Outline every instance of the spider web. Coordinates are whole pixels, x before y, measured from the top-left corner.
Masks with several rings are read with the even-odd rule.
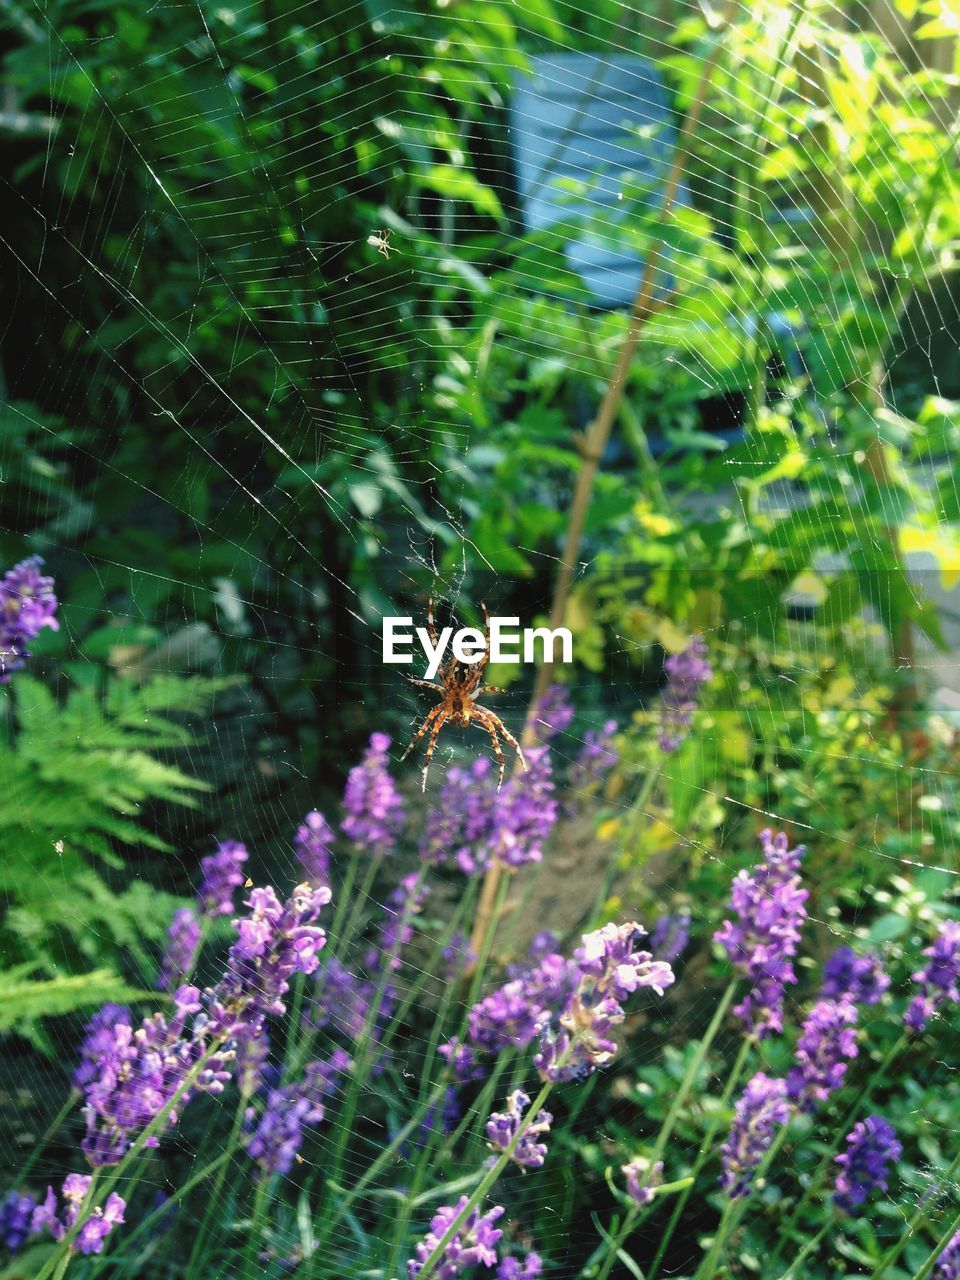
[[[521,600],[525,624],[549,609],[561,538],[518,540],[526,582],[485,546],[482,504],[495,421],[471,417],[467,392],[477,369],[528,371],[530,397],[553,379],[564,333],[516,324],[487,339],[472,324],[470,286],[504,268],[494,220],[467,188],[449,196],[417,181],[425,166],[415,111],[397,106],[397,58],[424,100],[451,106],[443,78],[415,75],[459,29],[451,6],[430,13],[352,4],[330,14],[305,5],[283,14],[297,38],[279,39],[272,7],[155,6],[142,13],[8,0],[3,6],[13,72],[3,127],[19,128],[4,184],[7,400],[44,450],[96,495],[92,509],[75,497],[65,517],[50,517],[47,489],[5,476],[3,551],[42,550],[69,600],[71,584],[102,580],[106,603],[78,604],[68,622],[82,661],[84,622],[145,620],[177,670],[247,664],[253,680],[187,759],[197,774],[220,782],[199,823],[168,817],[178,855],[127,854],[128,873],[171,893],[189,894],[199,858],[216,836],[247,840],[261,876],[286,884],[293,873],[289,839],[308,808],[335,814],[346,748],[354,759],[369,731],[386,726],[399,741],[419,708],[380,662],[379,616],[421,611],[431,591],[465,622],[484,598],[494,611]],[[666,57],[677,22],[699,15],[691,5],[660,15],[566,7],[558,34],[531,7],[510,12],[530,55],[590,53],[603,73],[624,56]],[[914,369],[887,387],[887,407],[952,391],[958,316],[939,265],[923,306],[909,309],[887,347],[887,367]],[[798,839],[843,851],[854,879],[868,884],[923,865],[956,877],[955,857],[943,846],[922,861],[848,831],[821,795],[809,808],[758,805],[724,819],[734,832],[787,822]],[[642,701],[655,708],[655,690],[637,674],[649,642],[628,633],[577,702],[577,720],[552,743],[561,769],[611,714],[625,727]],[[678,379],[723,414],[731,392],[680,303],[657,319],[640,350],[655,396]],[[666,847],[684,853],[679,874],[662,865],[651,897],[632,887],[621,914],[689,901],[704,866],[717,887],[753,858],[714,830],[667,829]],[[818,629],[796,620],[783,631],[774,665],[754,672],[754,696],[772,716],[836,657]],[[524,1232],[547,1234],[548,1275],[574,1276],[593,1244],[584,1221],[565,1252],[548,1228],[577,1198],[573,1167],[524,1186]],[[769,71],[744,64],[720,90],[720,106],[697,136],[697,200],[717,202],[744,145],[725,130],[724,92],[738,120],[737,79]],[[509,94],[516,68],[495,66],[504,154],[488,168],[510,229],[522,230],[530,211],[516,182]],[[588,424],[622,333],[622,311],[585,301],[603,344],[586,358],[593,375],[577,429]],[[907,837],[923,819],[908,796],[948,794],[948,771],[878,758],[864,747],[864,764],[902,776]],[[329,130],[365,129],[372,117],[385,138],[365,186],[348,181],[363,152],[337,157],[318,146]],[[582,1108],[579,1127],[603,1151],[636,1117],[635,1104],[597,1093]],[[590,825],[607,822],[610,855],[629,854],[636,790],[591,797]],[[686,982],[669,1004],[666,1044],[680,1047],[708,1021],[713,998]],[[730,462],[695,430],[690,453],[729,467],[730,485],[716,500],[737,505],[737,480],[766,466],[764,449],[748,437]],[[941,654],[922,648],[914,668],[941,688],[938,706],[949,714],[960,696],[954,645]],[[604,536],[591,531],[575,564],[575,587],[627,573],[606,561]],[[488,744],[444,731],[433,762],[435,777]],[[854,675],[850,705],[870,699],[887,641],[871,631],[877,653]],[[351,97],[348,67],[325,64],[327,44],[362,57],[367,98]],[[678,293],[696,282],[697,257],[680,239],[668,257]],[[521,678],[496,707],[514,731],[522,725],[530,683]],[[600,200],[589,209],[593,234],[623,241],[623,218]],[[537,262],[546,299],[570,263],[556,243]],[[39,1057],[15,1059],[29,1092],[42,1094],[52,1071]],[[343,1275],[368,1261],[361,1239],[347,1234],[336,1246]],[[631,1070],[659,1061],[661,1045],[635,1036],[628,1055]],[[744,611],[735,620],[740,636],[761,646],[769,618]],[[939,575],[922,562],[911,570],[911,591],[938,598]],[[570,475],[546,475],[540,503],[566,505]],[[856,915],[812,921],[838,940],[858,937]],[[737,808],[721,778],[700,785],[704,803]],[[803,507],[802,484],[783,483],[763,499]],[[513,412],[523,390],[514,385],[489,392],[492,405]],[[948,639],[955,641],[959,610],[948,592],[939,609]],[[748,336],[758,317],[734,299],[730,326]],[[298,107],[321,80],[328,85],[311,126]],[[895,1187],[883,1208],[891,1222],[918,1188]],[[787,222],[758,260],[773,264],[789,243]],[[368,382],[391,375],[397,403],[370,395]],[[152,434],[156,459],[131,440],[130,422]],[[658,765],[665,790],[682,780],[669,756]],[[408,189],[401,209],[390,206],[390,172]],[[702,736],[704,752],[723,748],[723,727]],[[54,1047],[70,1063],[77,1047],[65,1031]],[[831,230],[815,215],[807,230],[821,244]],[[14,1133],[3,1139],[8,1168],[19,1159]],[[712,1219],[694,1214],[690,1250]],[[837,760],[856,773],[857,749],[842,748]],[[863,494],[847,490],[845,502],[869,516]],[[54,1180],[63,1150],[37,1168]],[[462,75],[470,71],[469,50],[451,59]],[[873,265],[857,246],[852,275]],[[120,536],[142,521],[152,539]],[[647,817],[663,826],[663,807],[646,803]],[[115,50],[122,51],[123,78],[110,76]],[[306,737],[291,730],[305,716],[314,722]],[[353,1181],[365,1172],[359,1159],[343,1171]],[[586,118],[571,128],[589,146]],[[576,881],[578,862],[557,862]]]

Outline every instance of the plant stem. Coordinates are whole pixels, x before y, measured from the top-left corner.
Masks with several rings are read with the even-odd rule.
[[[96,1275],[104,1268],[120,1268],[121,1274],[125,1274],[131,1264],[139,1264],[140,1256],[130,1257],[132,1246],[158,1222],[166,1214],[170,1212],[170,1203],[165,1203],[150,1211],[124,1241],[126,1254],[115,1257],[104,1257],[101,1265],[97,1265]],[[178,1204],[182,1203],[187,1194],[217,1170],[224,1170],[234,1154],[233,1148],[228,1148],[191,1177],[173,1193],[170,1199]],[[211,1203],[216,1199],[217,1188],[223,1184],[219,1179],[211,1194]],[[192,1254],[184,1274],[190,1275],[193,1264]]]
[[[51,1139],[58,1131],[69,1113],[75,1106],[78,1100],[78,1094],[75,1090],[71,1090],[70,1094],[57,1114],[43,1133],[20,1168],[14,1186],[15,1190],[21,1188],[26,1182],[38,1158]]]
[[[624,844],[628,846],[632,844],[633,837],[639,834],[641,825],[641,815],[646,817],[645,810],[660,776],[658,770],[650,769],[646,775],[636,798],[632,805],[632,818]],[[587,919],[591,925],[597,921],[603,906],[611,893],[619,868],[619,856],[612,856],[605,872],[604,877]]]
[[[200,1227],[194,1242],[187,1265],[187,1276],[191,1273],[194,1266],[205,1253],[206,1240],[209,1232],[211,1217],[222,1208],[220,1198],[227,1172],[227,1161],[221,1161],[218,1176],[211,1190]],[[249,1098],[249,1094],[241,1093],[239,1098],[226,1148],[226,1155],[231,1157],[237,1146]],[[212,1169],[214,1165],[207,1165],[207,1171]]]
[[[244,1280],[254,1280],[257,1274],[258,1252],[266,1217],[268,1192],[268,1178],[262,1173],[257,1179],[251,1224],[244,1256],[243,1271]]]
[[[414,1114],[398,1132],[393,1139],[370,1164],[361,1178],[347,1191],[341,1194],[338,1188],[332,1188],[339,1196],[324,1223],[322,1235],[318,1237],[313,1250],[294,1275],[303,1275],[304,1280],[313,1280],[325,1243],[356,1201],[377,1177],[384,1167],[395,1157],[396,1153],[433,1106],[441,1099],[448,1083],[446,1079],[438,1084],[433,1094],[426,1098]]]
[[[831,1216],[821,1228],[807,1243],[779,1280],[792,1280],[800,1266],[808,1256],[819,1244],[833,1223]]]
[[[750,1204],[752,1196],[749,1194],[740,1199],[728,1199],[725,1205],[714,1241],[708,1256],[701,1264],[695,1273],[694,1280],[712,1280],[717,1265],[721,1262],[723,1251],[728,1240],[737,1229]],[[789,1120],[780,1129],[754,1172],[752,1186],[759,1185],[785,1142],[789,1127]]]
[[[717,1110],[711,1121],[707,1132],[699,1148],[690,1176],[692,1180],[689,1186],[681,1193],[665,1232],[662,1237],[648,1273],[648,1280],[655,1280],[661,1263],[703,1166],[711,1153],[712,1143],[721,1120],[726,1113],[732,1094],[739,1081],[750,1050],[755,1042],[749,1037],[744,1040],[728,1079]]]
[[[607,1280],[615,1263],[620,1250],[635,1228],[641,1215],[640,1207],[629,1210],[621,1227],[616,1236],[609,1242],[605,1258],[601,1269],[594,1280]]]
[[[553,1082],[549,1081],[544,1084],[527,1111],[514,1136],[499,1158],[492,1164],[460,1212],[455,1216],[418,1273],[418,1280],[429,1280],[442,1260],[447,1247],[482,1200],[488,1191],[496,1182],[511,1159],[517,1146],[554,1088]]]
[[[651,1170],[661,1158],[678,1119],[681,1110],[686,1101],[699,1073],[708,1052],[719,1030],[732,1001],[738,982],[736,976],[729,983],[716,1009],[709,1025],[690,1063],[674,1097],[666,1118],[656,1139],[650,1159]]]
[[[915,1276],[915,1280],[927,1280],[942,1254],[960,1228],[960,1212],[954,1216],[948,1228],[941,1235],[929,1256]]]
[[[908,1241],[914,1236],[918,1228],[924,1224],[929,1215],[929,1206],[921,1202],[915,1213],[908,1222],[905,1232],[892,1248],[886,1253],[879,1266],[872,1274],[872,1280],[877,1280],[886,1275],[899,1258]],[[941,1179],[944,1184],[949,1185],[960,1163],[960,1152],[959,1150]]]

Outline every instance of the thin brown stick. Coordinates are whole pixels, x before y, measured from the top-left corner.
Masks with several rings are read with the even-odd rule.
[[[553,630],[563,623],[578,558],[598,467],[618,414],[638,341],[648,320],[660,308],[654,296],[665,244],[663,239],[652,241],[629,317],[628,330],[596,416],[580,442],[581,461],[569,510],[566,537],[555,584],[549,626]],[[690,157],[690,147],[722,49],[722,39],[719,33],[703,64],[701,74],[675,146],[672,163],[665,182],[658,227],[665,227],[670,221],[680,184]],[[493,921],[494,908],[503,871],[498,861],[488,867],[480,896],[470,947],[472,955],[479,955]],[[537,673],[521,740],[524,748],[536,742],[535,709],[549,684],[550,666],[542,663]],[[731,25],[739,0],[729,0],[719,25],[723,31]]]

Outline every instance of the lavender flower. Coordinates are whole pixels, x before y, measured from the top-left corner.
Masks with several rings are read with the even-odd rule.
[[[322,972],[318,972],[316,998],[308,1014],[309,1023],[318,1030],[330,1026],[354,1042],[371,1030],[367,1023],[377,984],[353,974],[336,956],[331,956]]]
[[[54,579],[40,573],[43,562],[40,557],[31,557],[20,562],[0,579],[0,683],[7,683],[11,672],[22,669],[29,655],[28,644],[43,628],[59,630],[59,623],[55,616],[58,604],[54,591]]]
[[[847,1151],[837,1156],[835,1161],[843,1169],[837,1177],[833,1200],[838,1207],[848,1213],[864,1203],[873,1190],[886,1191],[889,1177],[888,1165],[900,1158],[903,1149],[892,1126],[882,1117],[874,1114],[857,1123],[846,1139]]]
[[[786,1123],[790,1114],[786,1082],[758,1072],[752,1077],[735,1106],[734,1120],[728,1137],[722,1149],[722,1188],[730,1198],[740,1198],[748,1194],[754,1173],[773,1141],[776,1128]]]
[[[674,915],[664,914],[659,918],[650,935],[649,946],[651,952],[657,959],[672,965],[685,950],[689,942],[691,919],[690,912],[683,910]]]
[[[234,841],[220,841],[217,846],[217,852],[201,859],[201,868],[204,876],[198,896],[203,914],[210,919],[233,914],[234,909],[233,893],[235,889],[243,885],[246,878],[242,868],[249,856],[244,844]]]
[[[17,1253],[31,1233],[31,1219],[37,1203],[31,1196],[11,1190],[0,1201],[0,1241],[10,1253]]]
[[[515,1139],[523,1123],[523,1114],[530,1104],[530,1097],[518,1088],[509,1094],[506,1112],[491,1114],[486,1126],[486,1132],[491,1148],[496,1151],[506,1151]],[[549,1112],[541,1109],[534,1119],[527,1123],[520,1138],[510,1156],[511,1160],[523,1168],[536,1169],[543,1165],[547,1152],[547,1145],[538,1140],[550,1132],[553,1118]]]
[[[785,834],[765,830],[759,835],[765,859],[750,872],[743,870],[733,879],[731,908],[738,920],[727,919],[713,937],[726,949],[733,967],[753,982],[753,989],[734,1010],[749,1031],[759,1039],[782,1029],[782,1006],[785,986],[797,982],[791,960],[796,953],[806,912],[804,905],[809,893],[800,886],[799,867],[804,851],[803,845],[790,851]]]
[[[270,1037],[265,1027],[261,1027],[238,1039],[236,1045],[235,1068],[236,1079],[241,1092],[244,1096],[250,1096],[263,1088],[268,1069],[270,1049]]]
[[[455,1280],[470,1268],[475,1266],[494,1267],[498,1261],[496,1246],[504,1233],[494,1225],[504,1212],[503,1206],[494,1206],[482,1216],[475,1208],[466,1218],[460,1228],[444,1248],[441,1259],[432,1274],[439,1280]],[[435,1251],[450,1226],[467,1206],[468,1197],[462,1196],[456,1206],[442,1206],[431,1220],[431,1229],[416,1247],[416,1259],[407,1262],[408,1280],[414,1280]]]
[[[45,1228],[49,1230],[55,1240],[60,1241],[77,1223],[81,1206],[88,1192],[92,1180],[90,1176],[73,1173],[64,1178],[61,1193],[64,1203],[62,1215],[58,1216],[58,1202],[52,1187],[48,1187],[45,1199],[32,1213],[31,1231],[36,1234]],[[126,1203],[117,1193],[110,1193],[103,1207],[93,1207],[82,1222],[70,1246],[71,1251],[87,1255],[101,1252],[105,1240],[115,1225],[123,1224]]]
[[[543,846],[558,818],[558,807],[555,799],[549,747],[533,747],[526,752],[527,770],[524,774],[514,775],[497,797],[494,826],[486,861],[497,861],[512,870],[522,865],[541,861]]]
[[[450,767],[439,790],[435,806],[428,812],[420,847],[421,857],[428,863],[440,865],[456,865],[468,876],[483,870],[486,860],[486,848],[493,836],[497,794],[493,786],[491,760],[481,755],[468,768]]]
[[[349,1066],[349,1057],[338,1049],[327,1063],[315,1062],[308,1064],[302,1082],[273,1090],[268,1094],[265,1108],[247,1143],[247,1152],[266,1173],[288,1174],[302,1143],[305,1128],[319,1126],[325,1115],[324,1100],[334,1092],[338,1075]],[[256,1117],[252,1107],[247,1114],[248,1123],[252,1124]]]
[[[168,944],[162,961],[161,972],[157,985],[160,990],[171,991],[191,976],[201,943],[201,925],[192,908],[182,908],[175,911],[168,933]]]
[[[538,701],[534,709],[531,720],[541,744],[545,744],[568,728],[574,717],[574,710],[567,687],[554,681],[547,689]]]
[[[294,841],[294,851],[301,868],[305,880],[315,885],[330,886],[330,866],[331,850],[334,840],[334,834],[323,815],[316,810],[307,814],[302,824],[298,827]]]
[[[884,970],[880,957],[874,951],[859,957],[850,947],[842,946],[835,950],[825,964],[821,995],[825,998],[840,1000],[845,999],[855,1004],[876,1005],[889,986],[891,980]]]
[[[282,1016],[285,1011],[283,999],[289,989],[290,980],[295,973],[312,974],[319,965],[319,954],[326,942],[325,931],[315,923],[322,909],[331,899],[330,889],[304,883],[296,887],[287,903],[281,903],[271,887],[252,889],[247,904],[251,909],[249,916],[233,921],[238,936],[229,953],[226,976],[219,991],[217,1017],[223,1018],[226,1003],[244,1007],[243,1025],[267,1015]]]
[[[913,981],[919,984],[920,992],[910,1003],[903,1020],[909,1030],[916,1032],[924,1030],[929,1021],[947,1003],[960,1001],[958,986],[960,979],[960,923],[948,920],[942,923],[933,944],[922,953],[928,960],[928,965],[913,975]]]
[[[713,677],[712,668],[706,659],[707,647],[700,638],[694,638],[682,652],[666,659],[664,667],[668,680],[663,693],[663,710],[659,741],[662,750],[669,753],[675,751],[687,736],[699,700],[701,687]]]
[[[113,1050],[115,1027],[119,1024],[131,1025],[132,1015],[127,1007],[108,1002],[87,1023],[80,1052],[80,1062],[73,1074],[72,1083],[76,1089],[83,1090],[87,1084],[97,1076],[102,1058]]]
[[[957,1232],[952,1238],[938,1258],[936,1266],[933,1272],[932,1280],[960,1280],[960,1232]]]
[[[108,1028],[98,1028],[97,1054],[85,1056],[84,1091],[87,1131],[81,1145],[93,1167],[117,1164],[141,1130],[168,1107],[167,1124],[172,1126],[194,1090],[219,1093],[227,1080],[239,1038],[260,1039],[265,1017],[285,1013],[284,997],[295,972],[312,973],[325,940],[325,932],[314,923],[322,907],[330,900],[330,889],[299,885],[286,904],[281,904],[272,889],[253,889],[249,900],[250,916],[233,922],[238,935],[229,953],[226,974],[218,987],[201,995],[197,987],[183,986],[174,993],[172,1017],[157,1013],[147,1018],[135,1032],[129,1022],[117,1022]],[[160,1138],[153,1134],[146,1145],[157,1146]]]
[[[405,819],[405,806],[387,769],[387,754],[392,740],[384,733],[373,733],[361,763],[350,770],[344,794],[345,816],[341,825],[346,836],[358,846],[374,856],[383,857],[391,852]]]
[[[581,748],[570,769],[567,786],[574,792],[584,792],[600,785],[616,765],[619,756],[613,743],[619,728],[615,719],[608,719],[599,730],[588,730],[585,734]]]
[[[165,1107],[181,1085],[191,1066],[203,1055],[203,1041],[187,1033],[187,1022],[201,1008],[196,987],[182,987],[174,994],[174,1015],[168,1020],[160,1012],[145,1020],[135,1034],[130,1024],[119,1022],[112,1026],[110,1047],[104,1046],[93,1074],[84,1085],[84,1110],[88,1131],[80,1144],[90,1164],[96,1167],[118,1164],[136,1136]],[[159,1140],[154,1136],[147,1144],[155,1147]],[[175,1123],[175,1111],[169,1121]]]
[[[805,1110],[812,1111],[843,1083],[849,1060],[857,1056],[856,1032],[857,1010],[849,1001],[819,1000],[813,1007],[804,1023],[795,1056],[796,1065],[789,1072],[787,1082],[788,1096]]]
[[[530,966],[515,972],[509,981],[474,1005],[468,1014],[468,1029],[471,1046],[485,1053],[496,1054],[509,1045],[522,1049],[534,1040],[550,1017],[561,1010],[580,980],[580,971],[575,961],[568,961],[558,954],[550,952]]]
[[[422,873],[411,873],[404,877],[391,893],[386,904],[387,919],[381,930],[378,955],[377,950],[367,956],[367,967],[371,970],[379,967],[381,956],[387,959],[391,970],[400,966],[400,950],[412,941],[414,933],[412,921],[421,911],[428,892],[423,883]]]
[[[535,1280],[541,1276],[543,1267],[542,1261],[539,1255],[531,1251],[525,1257],[522,1261],[516,1257],[507,1257],[502,1259],[496,1274],[496,1280]]]
[[[621,1172],[625,1178],[627,1193],[639,1207],[644,1207],[653,1201],[656,1188],[663,1183],[663,1161],[658,1161],[651,1167],[649,1160],[641,1157],[621,1166]]]
[[[613,1058],[618,1048],[611,1034],[626,1018],[621,1003],[639,989],[651,989],[660,995],[675,980],[670,966],[653,958],[648,951],[637,950],[637,945],[646,934],[639,925],[632,923],[619,926],[611,924],[583,937],[582,946],[573,954],[580,973],[579,984],[567,1001],[563,1010],[543,1032],[534,1064],[543,1079],[555,1082],[586,1077]]]

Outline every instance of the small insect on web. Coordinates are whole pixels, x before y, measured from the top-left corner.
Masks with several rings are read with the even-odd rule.
[[[401,759],[406,760],[424,734],[430,733],[422,773],[422,790],[425,790],[428,771],[441,727],[447,722],[464,727],[475,721],[486,729],[490,737],[499,765],[498,792],[504,782],[505,763],[498,735],[502,735],[515,751],[525,771],[527,767],[520,745],[492,710],[477,705],[476,699],[485,694],[505,692],[500,688],[482,685],[483,672],[489,660],[490,636],[490,621],[486,606],[481,602],[485,625],[485,649],[476,664],[467,664],[452,656],[439,670],[439,682],[408,677],[409,682],[419,688],[433,691],[441,700],[426,716]],[[427,630],[434,647],[438,642],[431,597],[428,609]]]
[[[391,233],[389,229],[381,229],[373,231],[368,237],[367,244],[376,249],[384,258],[388,258],[393,247],[390,243],[390,235]]]

